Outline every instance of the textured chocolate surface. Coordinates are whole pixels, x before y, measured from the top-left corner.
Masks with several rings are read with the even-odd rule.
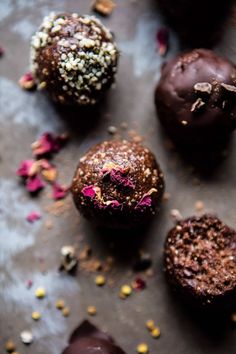
[[[229,305],[231,301],[235,301],[236,289],[236,232],[214,216],[206,214],[200,217],[192,217],[179,222],[168,234],[165,246],[165,270],[170,282],[185,294],[195,299],[201,304],[205,306],[218,305],[222,304]]]
[[[155,92],[155,99],[158,116],[161,122],[173,139],[182,142],[188,142],[193,144],[208,143],[225,139],[236,127],[236,68],[231,62],[219,56],[210,50],[200,49],[195,50],[181,54],[164,65],[162,69],[161,77]]]
[[[211,46],[218,41],[224,31],[224,26],[227,19],[230,14],[230,12],[233,0],[221,0],[217,1],[209,0],[200,0],[196,1],[186,0],[158,0],[159,5],[168,21],[178,33],[182,42],[191,47],[205,46],[207,47]]]
[[[118,56],[118,51],[116,45],[110,32],[97,18],[89,16],[80,16],[77,14],[62,13],[57,15],[51,14],[44,18],[43,22],[38,31],[32,38],[31,43],[31,56],[32,70],[38,81],[38,89],[46,89],[54,100],[63,104],[69,104],[88,105],[95,104],[99,99],[102,93],[110,87],[114,80]]]
[[[156,161],[154,156],[150,151],[139,144],[126,141],[112,140],[114,141],[106,141],[91,148],[81,159],[72,184],[72,191],[75,203],[78,209],[88,218],[99,224],[110,227],[122,227],[127,228],[143,224],[155,214],[160,203],[164,188],[164,184],[163,175]]]
[[[70,342],[68,346],[63,352],[63,354],[125,354],[125,352],[115,344],[112,338],[87,321],[84,321],[73,333],[70,339]]]

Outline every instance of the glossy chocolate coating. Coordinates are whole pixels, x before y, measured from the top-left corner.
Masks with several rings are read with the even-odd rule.
[[[206,214],[200,217],[192,217],[181,221],[168,233],[165,245],[165,272],[171,284],[190,300],[207,308],[215,308],[222,305],[227,306],[235,302],[236,288],[236,232],[225,224],[215,216]]]
[[[78,326],[72,334],[70,338],[68,347],[63,351],[63,354],[126,354],[123,350],[115,344],[112,338],[107,334],[101,331],[91,323],[85,320],[82,324]]]
[[[101,96],[113,83],[117,67],[118,55],[118,51],[111,32],[96,18],[91,16],[80,16],[77,14],[62,13],[57,15],[51,14],[44,18],[43,22],[39,29],[32,38],[31,45],[31,67],[38,84],[38,88],[47,90],[47,91],[54,101],[64,104],[91,105],[97,103]]]
[[[223,140],[236,128],[236,93],[227,89],[227,85],[232,85],[231,89],[236,91],[236,68],[231,62],[219,56],[212,51],[203,49],[195,49],[195,50],[181,54],[171,60],[163,66],[160,80],[156,88],[155,95],[155,99],[158,117],[165,128],[172,138],[178,142],[182,143],[197,144],[208,144]],[[200,90],[203,83],[205,84],[205,92]]]
[[[212,0],[158,0],[160,7],[168,22],[178,34],[183,44],[193,48],[201,46],[206,47],[210,47],[218,41],[224,31],[224,25],[231,12],[231,7],[233,3],[233,0],[220,0],[216,1]]]
[[[154,156],[150,151],[139,144],[122,140],[114,140],[110,141],[106,141],[93,147],[81,158],[72,183],[72,192],[75,204],[83,215],[97,224],[107,227],[118,228],[127,228],[136,227],[148,221],[156,212],[161,201],[164,188],[164,184],[163,175],[158,165]],[[91,193],[89,197],[86,193]]]

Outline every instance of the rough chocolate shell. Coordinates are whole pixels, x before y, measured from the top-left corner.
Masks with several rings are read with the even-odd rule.
[[[229,137],[228,136],[236,127],[236,67],[229,61],[219,56],[212,51],[203,49],[195,49],[195,50],[181,54],[170,61],[163,66],[160,79],[155,92],[155,100],[158,116],[161,122],[174,141],[182,143],[197,144],[209,144],[224,140]]]
[[[52,99],[63,104],[91,105],[96,103],[104,92],[110,87],[113,82],[117,68],[118,50],[111,33],[97,18],[90,16],[81,16],[77,14],[62,13],[57,15],[51,14],[44,18],[43,22],[38,30],[32,38],[31,45],[31,65],[33,73],[38,83],[38,88],[47,90]]]
[[[220,308],[225,305],[229,305],[235,302],[236,294],[236,232],[225,224],[215,216],[207,214],[199,217],[192,217],[178,222],[176,226],[168,233],[165,245],[165,272],[171,284],[187,298],[195,303],[203,306],[206,308]]]
[[[115,140],[111,141],[106,141],[93,147],[81,158],[72,183],[72,192],[75,204],[79,210],[83,215],[97,224],[107,227],[118,228],[127,228],[136,227],[147,222],[157,211],[161,201],[164,188],[163,174],[160,169],[153,154],[146,148],[139,144],[126,141]]]

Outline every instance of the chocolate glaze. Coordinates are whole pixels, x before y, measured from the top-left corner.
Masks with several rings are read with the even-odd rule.
[[[225,23],[230,13],[230,11],[234,0],[219,0],[217,1],[211,0],[158,0],[160,7],[169,23],[178,33],[183,44],[193,47],[210,47],[216,43],[220,38],[223,32]]]
[[[116,345],[111,337],[94,326],[88,321],[84,321],[73,333],[70,339],[68,347],[63,351],[63,354],[126,354],[123,350]]]
[[[236,232],[225,224],[215,216],[207,214],[199,217],[191,217],[181,221],[168,233],[165,245],[165,271],[168,279],[173,286],[177,290],[189,300],[206,308],[211,309],[221,308],[224,306],[228,306],[235,302],[236,288]]]
[[[54,101],[64,104],[91,105],[96,103],[104,92],[110,87],[114,80],[117,67],[118,55],[118,51],[111,33],[97,18],[90,16],[66,13],[56,14],[58,15],[51,14],[44,18],[43,22],[38,30],[32,38],[31,45],[31,67],[40,89],[46,89]]]
[[[193,144],[208,144],[223,140],[236,128],[236,93],[229,90],[225,89],[224,84],[229,84],[232,90],[236,85],[236,68],[231,62],[219,56],[212,51],[203,49],[195,49],[195,50],[181,54],[171,60],[163,66],[160,79],[155,92],[155,100],[158,116],[162,124],[173,139],[178,142]],[[201,88],[203,82],[205,87]]]
[[[164,184],[163,175],[157,163],[153,154],[146,148],[136,143],[125,141],[114,140],[112,141],[106,141],[93,147],[81,158],[72,183],[72,192],[75,204],[83,215],[97,224],[107,227],[118,228],[127,228],[136,227],[147,222],[156,212],[160,204],[164,188]],[[87,196],[85,192],[86,188],[90,188],[90,185],[97,193],[91,197]]]

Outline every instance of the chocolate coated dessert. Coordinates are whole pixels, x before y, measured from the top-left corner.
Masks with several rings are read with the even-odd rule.
[[[219,56],[212,51],[203,49],[195,49],[195,50],[181,54],[170,61],[163,66],[160,80],[155,91],[155,100],[158,116],[162,124],[173,140],[181,143],[198,144],[209,144],[227,139],[229,134],[236,128],[236,67],[229,61]]]
[[[178,34],[183,44],[193,47],[200,47],[198,46],[209,47],[216,43],[220,38],[223,32],[224,26],[225,23],[230,14],[231,6],[234,0],[217,0],[219,1],[210,0],[158,0],[160,7],[169,23]]]
[[[181,221],[168,233],[165,245],[165,272],[171,284],[187,298],[197,304],[211,309],[220,308],[225,305],[230,305],[235,302],[236,294],[236,232],[221,221],[215,216],[206,214],[200,217],[191,217]]]
[[[72,192],[75,204],[83,215],[97,224],[107,227],[118,228],[127,228],[136,227],[147,222],[157,211],[162,198],[164,187],[163,175],[157,163],[153,154],[146,148],[136,143],[125,141],[114,140],[112,141],[106,141],[93,147],[81,158],[72,183]]]
[[[32,71],[37,81],[39,89],[46,89],[54,101],[64,104],[91,105],[96,103],[104,92],[110,87],[113,82],[117,68],[118,52],[116,45],[110,32],[97,18],[89,16],[81,16],[77,14],[62,13],[62,14],[52,14],[44,19],[39,29],[32,38],[31,45],[31,61]]]
[[[84,321],[76,330],[73,334],[70,340],[69,346],[63,351],[63,354],[125,354],[125,352],[115,344],[112,338],[99,330],[94,326],[87,321]]]

